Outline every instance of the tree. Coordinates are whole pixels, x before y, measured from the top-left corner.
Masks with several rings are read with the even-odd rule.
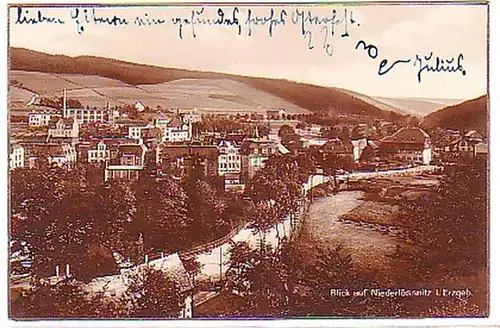
[[[253,223],[258,230],[267,228],[274,225],[276,229],[278,241],[280,241],[279,228],[279,224],[285,217],[297,212],[302,198],[302,183],[309,178],[308,174],[312,169],[306,163],[308,158],[296,155],[288,154],[283,156],[274,155],[269,157],[264,168],[256,173],[252,180],[246,185],[245,194],[251,198],[255,212]],[[300,163],[306,164],[301,170]]]
[[[426,245],[427,255],[425,259],[430,266],[435,268],[438,264],[449,265],[449,270],[461,275],[469,275],[484,267],[487,262],[487,222],[488,218],[487,167],[486,161],[478,160],[467,164],[462,163],[455,166],[446,167],[445,176],[436,189],[434,195],[410,201],[406,201],[401,204],[406,214],[402,218],[414,228],[411,238],[420,244]]]
[[[10,311],[11,317],[18,319],[72,319],[95,318],[115,318],[120,317],[124,314],[123,309],[119,303],[115,303],[108,301],[100,294],[91,295],[83,289],[79,283],[67,281],[51,285],[47,283],[38,284],[24,296],[19,296],[11,305]]]
[[[282,138],[286,135],[291,135],[295,134],[295,132],[294,128],[289,125],[286,124],[281,126],[278,132],[278,136],[281,138]]]
[[[173,280],[160,270],[156,270],[149,266],[147,266],[133,275],[125,293],[130,300],[131,304],[130,317],[137,318],[178,318],[184,303],[179,283]]]
[[[280,255],[279,251],[274,251],[267,247],[261,251],[255,251],[249,248],[246,243],[238,243],[230,251],[229,269],[226,274],[229,280],[229,288],[245,297],[247,311],[257,315],[283,315],[288,313],[287,305],[288,303],[288,287],[287,283],[288,277],[287,267],[280,259]]]

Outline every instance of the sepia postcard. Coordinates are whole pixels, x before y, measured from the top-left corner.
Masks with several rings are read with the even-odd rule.
[[[224,3],[100,4],[8,4],[8,287],[9,321],[89,320],[304,319],[490,318],[489,183],[490,126],[488,81],[489,3],[480,1],[442,2],[361,2],[301,4]]]

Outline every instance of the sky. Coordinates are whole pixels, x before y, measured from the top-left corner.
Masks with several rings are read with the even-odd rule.
[[[85,7],[90,14],[93,8],[97,18],[117,16],[129,20],[129,25],[114,26],[96,24],[91,16],[88,23],[84,23],[83,7],[76,13],[76,7],[56,8],[24,7],[20,17],[16,7],[10,8],[9,33],[10,46],[21,47],[53,54],[102,56],[144,64],[263,77],[282,78],[313,84],[343,88],[373,96],[471,99],[487,93],[487,7],[483,5],[352,5],[332,5],[298,6],[239,6],[236,15],[241,26],[241,36],[237,26],[204,25],[198,24],[194,26],[196,37],[192,33],[192,25],[183,25],[183,38],[179,38],[179,26],[171,21],[176,18],[190,19],[194,10],[204,12],[195,16],[205,20],[218,18],[217,10],[221,7],[226,18],[232,21],[234,6],[113,7]],[[59,18],[64,24],[49,23],[20,24],[17,18],[37,18],[39,9],[45,17]],[[450,69],[461,68],[454,72],[433,72],[427,70],[435,68],[436,57],[451,61]],[[306,16],[331,19],[333,9],[341,21],[336,24],[309,24]],[[165,23],[146,27],[134,24],[135,17],[165,19]],[[257,22],[257,18],[269,17],[272,8],[274,12],[275,23],[270,37],[268,23]],[[386,69],[396,60],[408,61],[396,63],[388,73],[379,76],[379,64],[387,59]],[[250,9],[254,24],[246,24]],[[83,27],[83,32],[79,34],[77,18]],[[420,65],[429,67],[422,71],[418,80]],[[368,48],[364,50],[362,45],[355,48],[363,40]],[[278,22],[283,11],[284,26]],[[463,58],[457,66],[459,54]],[[422,59],[432,53],[429,60]],[[346,30],[349,35],[341,37]],[[336,31],[332,36],[332,25]],[[348,19],[344,20],[346,10]]]

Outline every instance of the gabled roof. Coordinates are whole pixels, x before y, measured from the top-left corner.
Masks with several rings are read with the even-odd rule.
[[[335,153],[352,153],[353,151],[353,145],[349,142],[344,142],[339,139],[332,139],[327,142],[322,146],[320,148],[321,150],[326,151],[331,151]]]
[[[51,120],[50,127],[50,129],[55,129],[57,124],[63,124],[65,129],[73,129],[74,118],[60,118],[58,119]]]
[[[275,142],[270,140],[263,139],[257,140],[259,139],[245,139],[241,147],[241,152],[244,154],[250,152],[254,149],[266,149],[264,148],[271,149],[277,149],[279,145]]]
[[[429,134],[420,128],[402,128],[391,136],[385,137],[380,140],[384,143],[406,143],[419,144],[423,144],[430,138]]]
[[[160,138],[163,134],[161,130],[162,129],[156,128],[144,128],[141,133],[143,138]]]
[[[218,147],[229,147],[236,148],[236,144],[233,140],[221,139],[218,144]]]
[[[182,121],[177,117],[173,118],[168,124],[168,127],[181,128],[182,126]]]

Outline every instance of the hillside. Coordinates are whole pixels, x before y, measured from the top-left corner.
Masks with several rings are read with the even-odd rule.
[[[441,109],[447,106],[459,104],[465,100],[453,99],[438,99],[416,98],[394,98],[378,97],[374,97],[374,99],[393,107],[397,110],[408,113],[415,116],[422,117],[436,111]]]
[[[125,88],[132,86],[136,86],[143,90],[148,89],[143,85],[154,85],[166,83],[178,80],[196,80],[198,85],[203,84],[202,80],[218,81],[222,80],[239,82],[239,89],[244,84],[256,94],[260,91],[265,93],[270,97],[275,97],[301,108],[315,112],[328,112],[347,114],[361,114],[373,117],[387,118],[391,116],[391,112],[383,110],[339,89],[312,85],[285,80],[248,77],[218,73],[194,71],[171,68],[165,68],[132,63],[106,58],[86,56],[72,57],[60,55],[52,55],[19,48],[9,48],[10,70],[42,72],[52,74],[89,75],[116,80],[129,86],[102,87],[106,88]],[[66,83],[71,84],[82,83],[83,78],[70,78],[66,77]],[[218,98],[218,102],[228,101],[228,98]],[[254,106],[250,98],[249,106]],[[93,92],[100,92],[92,87]],[[241,93],[236,96],[245,96]],[[131,91],[127,89],[123,91]]]
[[[457,130],[468,129],[473,129],[483,134],[486,134],[488,130],[488,105],[487,96],[485,95],[478,98],[461,103],[456,105],[450,106],[428,115],[424,118],[423,125],[428,128],[432,128],[438,126],[447,129],[453,129]]]

